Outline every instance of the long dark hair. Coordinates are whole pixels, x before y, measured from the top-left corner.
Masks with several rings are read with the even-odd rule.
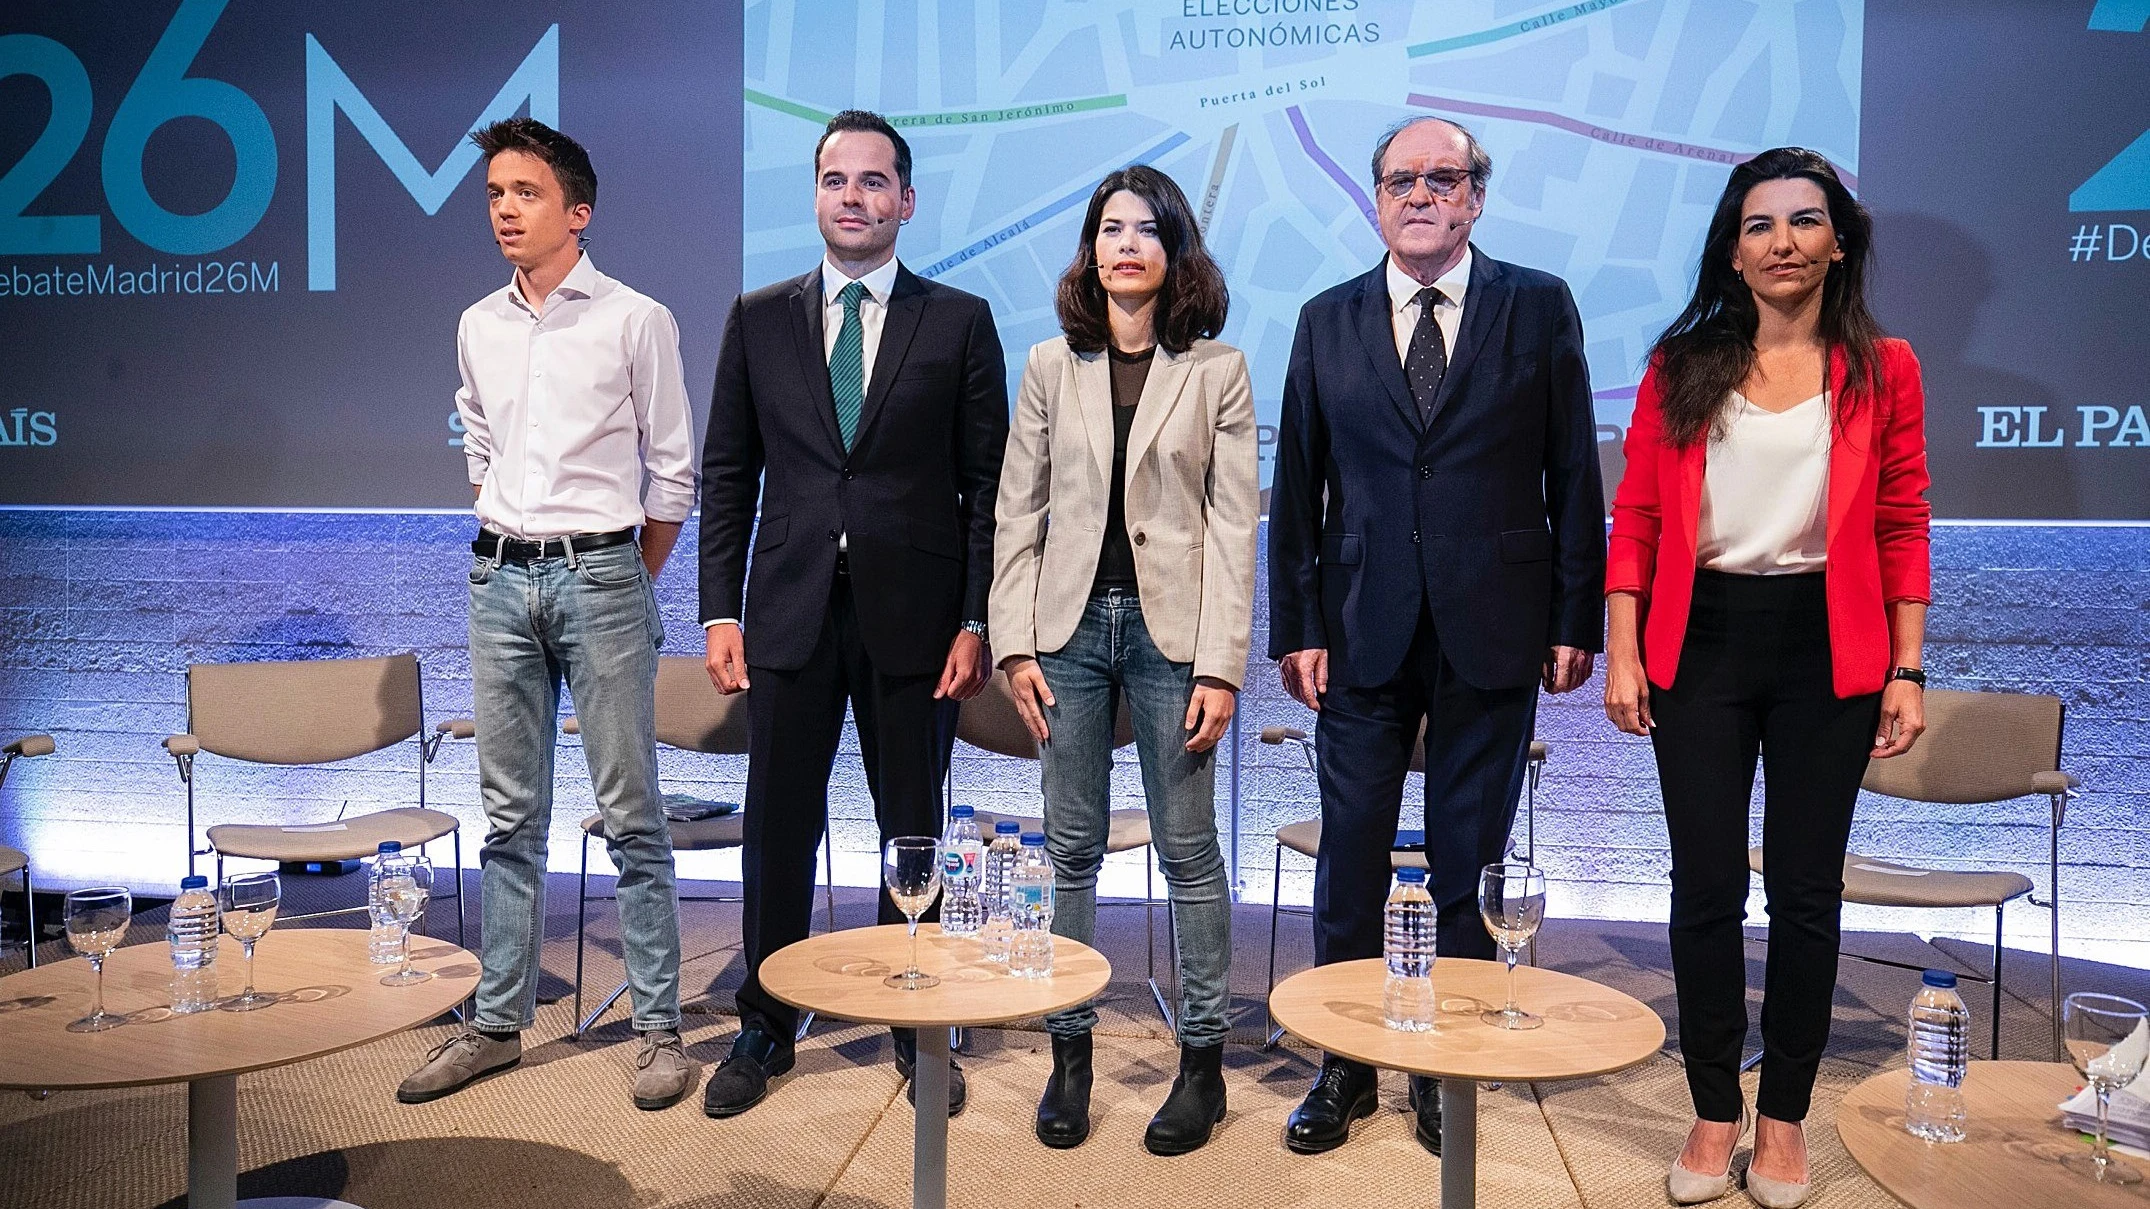
[[[1183,353],[1196,339],[1217,337],[1228,313],[1228,289],[1222,272],[1206,250],[1194,214],[1182,190],[1169,175],[1146,165],[1136,165],[1110,173],[1095,189],[1087,207],[1076,254],[1058,282],[1056,301],[1057,316],[1071,348],[1084,354],[1105,351],[1111,340],[1105,293],[1099,278],[1095,246],[1105,204],[1116,192],[1127,191],[1145,201],[1155,218],[1157,233],[1168,260],[1155,314],[1155,340],[1173,353]]]
[[[1872,219],[1824,157],[1806,148],[1787,147],[1768,150],[1733,169],[1709,223],[1691,300],[1656,342],[1650,355],[1667,387],[1661,406],[1664,443],[1678,449],[1712,435],[1730,397],[1754,368],[1758,311],[1750,288],[1732,264],[1746,197],[1756,185],[1771,180],[1802,179],[1813,181],[1822,191],[1844,258],[1829,268],[1823,286],[1819,330],[1826,347],[1844,353],[1845,386],[1833,404],[1839,424],[1867,399],[1879,397],[1883,384],[1878,342],[1884,334],[1867,308],[1865,289],[1872,244]]]

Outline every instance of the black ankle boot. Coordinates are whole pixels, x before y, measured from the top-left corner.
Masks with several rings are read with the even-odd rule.
[[[1072,1037],[1052,1036],[1053,1068],[1038,1106],[1035,1131],[1039,1141],[1050,1148],[1066,1149],[1078,1146],[1086,1140],[1090,1131],[1089,1105],[1093,1080],[1092,1057],[1092,1034],[1085,1032]]]
[[[1144,1145],[1151,1153],[1163,1156],[1186,1154],[1208,1143],[1214,1126],[1226,1115],[1226,1094],[1221,1072],[1223,1043],[1204,1046],[1182,1045],[1180,1069],[1167,1098],[1146,1131]]]

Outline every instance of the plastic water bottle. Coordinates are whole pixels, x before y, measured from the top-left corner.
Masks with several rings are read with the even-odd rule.
[[[404,863],[401,843],[396,841],[384,841],[379,844],[376,856],[368,874],[368,899],[370,927],[368,949],[370,963],[378,965],[395,965],[400,963],[402,928],[383,889],[384,879],[394,876],[396,867]]]
[[[1425,885],[1427,870],[1406,866],[1396,871],[1396,883],[1384,911],[1384,950],[1388,971],[1384,988],[1384,1020],[1387,1028],[1410,1032],[1431,1032],[1435,1019],[1435,995],[1432,976],[1435,959],[1435,909]]]
[[[980,935],[984,943],[984,955],[987,960],[1004,963],[1008,960],[1012,925],[1009,897],[1010,880],[1020,851],[1019,823],[1004,820],[996,823],[994,839],[984,853],[980,896],[982,911]]]
[[[1053,964],[1053,937],[1050,930],[1055,906],[1054,869],[1044,847],[1044,835],[1036,832],[1022,833],[1018,858],[1011,874],[1009,894],[1013,926],[1009,959],[1010,975],[1038,978],[1051,976]]]
[[[197,875],[182,879],[180,895],[174,900],[168,916],[167,934],[174,970],[170,1006],[173,1013],[194,1013],[213,1007],[218,998],[218,981],[215,965],[221,928],[220,907],[206,877]]]
[[[1956,976],[1949,971],[1926,970],[1909,1010],[1908,1051],[1913,1076],[1906,1093],[1906,1129],[1913,1135],[1930,1142],[1951,1143],[1964,1140],[1967,1110],[1960,1089],[1968,1062],[1970,1013],[1956,991]]]
[[[943,841],[943,882],[940,920],[943,934],[964,937],[978,935],[982,921],[980,890],[982,852],[981,834],[975,820],[975,809],[968,805],[954,805]]]

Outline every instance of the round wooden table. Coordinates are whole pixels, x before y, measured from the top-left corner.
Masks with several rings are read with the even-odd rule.
[[[188,1206],[192,1209],[326,1209],[346,1202],[313,1198],[263,1198],[237,1202],[237,1075],[349,1049],[432,1020],[464,1001],[475,989],[479,964],[472,954],[446,942],[414,937],[413,966],[435,974],[431,981],[404,987],[381,986],[378,979],[395,968],[370,964],[365,929],[274,929],[256,945],[256,989],[281,996],[280,1003],[243,1014],[217,1010],[181,1015],[169,1011],[171,966],[168,946],[156,942],[117,949],[105,962],[105,1009],[128,1017],[126,1025],[97,1033],[70,1033],[64,1026],[90,1012],[94,975],[86,959],[72,959],[0,978],[0,1088],[40,1091],[129,1087],[184,1082],[189,1084]],[[244,964],[239,944],[227,936],[219,946],[219,992],[235,996],[244,986]]]
[[[1056,936],[1053,974],[1041,979],[1011,977],[1004,965],[986,961],[978,939],[944,936],[936,924],[921,924],[918,936],[919,969],[940,978],[939,986],[909,991],[886,987],[882,979],[907,967],[910,947],[905,925],[886,925],[821,934],[786,947],[765,959],[758,974],[762,987],[773,996],[803,1010],[852,1022],[916,1028],[913,1209],[945,1209],[949,1027],[995,1025],[1061,1010],[1089,1000],[1102,991],[1111,976],[1109,962],[1093,948]]]
[[[1904,1068],[1875,1075],[1846,1094],[1837,1112],[1837,1129],[1847,1151],[1876,1183],[1912,1209],[2020,1209],[2024,1206],[2065,1206],[2069,1209],[2145,1209],[2150,1206],[2150,1182],[2128,1185],[2100,1184],[2060,1165],[2062,1156],[2088,1153],[2089,1143],[2061,1122],[2058,1106],[2083,1085],[2071,1066],[2060,1063],[1971,1061],[1961,1088],[1968,1109],[1965,1141],[1935,1145],[1912,1136],[1904,1129],[1904,1097],[1910,1074]]]
[[[1647,1005],[1614,989],[1572,975],[1522,965],[1516,972],[1518,1003],[1546,1020],[1541,1028],[1511,1032],[1482,1022],[1479,1013],[1506,1003],[1507,973],[1501,962],[1440,957],[1433,970],[1438,1013],[1432,1032],[1412,1033],[1386,1028],[1381,1010],[1387,966],[1381,958],[1342,962],[1306,969],[1275,985],[1269,1010],[1280,1027],[1309,1044],[1357,1062],[1439,1078],[1442,1115],[1441,1205],[1446,1209],[1471,1209],[1475,1206],[1476,1098],[1478,1081],[1551,1081],[1603,1075],[1637,1065],[1656,1053],[1666,1040],[1663,1022]]]

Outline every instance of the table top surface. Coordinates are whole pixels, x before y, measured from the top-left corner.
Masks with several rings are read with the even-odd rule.
[[[57,1090],[152,1085],[248,1072],[308,1059],[364,1044],[436,1018],[471,995],[480,969],[474,955],[452,944],[414,935],[411,964],[435,977],[413,986],[383,987],[378,980],[396,967],[370,964],[366,929],[272,929],[256,946],[255,988],[282,997],[275,1005],[248,1012],[210,1010],[182,1015],[169,1011],[172,966],[166,944],[150,943],[118,948],[105,962],[105,1010],[126,1016],[127,1024],[98,1033],[70,1033],[64,1026],[90,1013],[95,975],[86,959],[76,958],[0,977],[0,1088]],[[221,995],[238,995],[245,982],[241,945],[227,935],[221,942],[216,966]]]
[[[1004,1023],[1065,1009],[1095,997],[1110,979],[1110,964],[1097,950],[1063,937],[1054,937],[1054,972],[1047,978],[1012,977],[1003,965],[986,961],[979,939],[945,936],[936,924],[921,924],[918,933],[918,968],[941,979],[939,986],[909,992],[885,986],[882,979],[907,968],[909,951],[906,926],[894,924],[825,933],[788,946],[765,959],[758,975],[763,988],[776,998],[802,1009],[853,1022],[903,1027],[978,1026]]]
[[[1312,967],[1279,982],[1270,996],[1270,1010],[1278,1025],[1303,1041],[1337,1055],[1377,1066],[1424,1075],[1491,1081],[1557,1080],[1588,1077],[1621,1070],[1644,1062],[1665,1044],[1664,1022],[1644,1003],[1609,987],[1572,975],[1522,965],[1516,971],[1518,1004],[1545,1019],[1543,1027],[1510,1031],[1481,1022],[1479,1012],[1505,1004],[1508,974],[1500,962],[1454,958],[1439,958],[1432,973],[1438,1005],[1434,1030],[1422,1034],[1391,1030],[1383,1022],[1382,1003],[1386,964],[1377,958]]]
[[[1962,1085],[1968,1120],[1964,1142],[1934,1145],[1912,1136],[1904,1130],[1904,1098],[1910,1071],[1898,1068],[1870,1078],[1846,1095],[1837,1112],[1837,1129],[1846,1149],[1877,1184],[1914,1209],[2021,1209],[2025,1206],[2065,1206],[2069,1209],[2143,1209],[2150,1206],[2150,1182],[2128,1185],[2100,1184],[2062,1166],[2058,1160],[2070,1154],[2088,1155],[2090,1142],[2061,1123],[2058,1105],[2083,1086],[2072,1067],[2063,1063],[1973,1061]],[[2143,1160],[2116,1156],[2141,1170]]]

